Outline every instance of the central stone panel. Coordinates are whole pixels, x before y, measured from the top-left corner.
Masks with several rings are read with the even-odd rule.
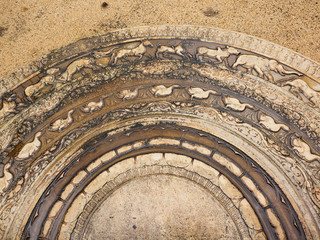
[[[231,217],[219,202],[207,191],[202,187],[190,180],[174,176],[166,175],[152,175],[135,179],[129,182],[108,196],[92,215],[88,222],[83,239],[102,239],[106,236],[110,239],[187,239],[191,238],[200,239],[240,239],[241,237]]]

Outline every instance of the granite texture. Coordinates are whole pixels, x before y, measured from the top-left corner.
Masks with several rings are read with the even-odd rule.
[[[34,2],[30,0],[18,1],[3,0],[1,4],[0,13],[0,77],[3,77],[30,63],[53,50],[74,42],[80,39],[95,35],[100,35],[112,30],[123,28],[138,26],[171,25],[193,25],[219,28],[236,31],[262,38],[289,48],[316,61],[320,62],[320,25],[319,20],[320,2],[315,0],[253,1],[245,1],[220,0],[208,1],[204,0],[176,1],[163,0],[157,1],[144,0],[140,1],[128,1],[120,0],[98,1],[91,0],[85,1],[56,1],[42,0]]]

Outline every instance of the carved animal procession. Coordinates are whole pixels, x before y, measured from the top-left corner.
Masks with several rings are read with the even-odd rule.
[[[127,34],[124,40],[99,44],[95,43],[94,48],[80,53],[58,63],[50,64],[12,91],[1,102],[0,116],[4,126],[1,130],[0,195],[7,197],[0,205],[0,234],[6,231],[3,227],[14,221],[10,214],[11,209],[19,209],[15,204],[20,203],[22,195],[28,186],[44,185],[37,200],[28,201],[28,214],[23,223],[27,226],[21,230],[22,239],[42,237],[49,239],[61,230],[76,235],[85,213],[100,194],[102,180],[89,185],[100,173],[105,181],[115,168],[123,170],[125,174],[118,178],[127,181],[125,177],[133,174],[133,167],[137,171],[148,169],[149,173],[173,174],[174,167],[183,175],[193,173],[191,181],[203,181],[204,185],[222,190],[231,185],[236,197],[224,196],[243,224],[247,238],[305,238],[304,227],[295,211],[295,206],[304,206],[303,211],[309,214],[307,206],[311,206],[315,213],[307,216],[311,218],[320,210],[319,175],[310,173],[318,171],[320,164],[319,113],[319,86],[309,77],[290,65],[275,59],[257,54],[234,44],[228,46],[218,42],[212,42],[186,37],[180,39],[147,37],[129,39]],[[253,207],[252,216],[259,214],[256,226],[248,229],[249,223],[243,213],[243,207]],[[76,198],[83,198],[83,206],[76,208],[78,215],[71,216],[68,212]],[[175,167],[171,158],[175,151],[186,154],[185,158],[175,157]],[[283,175],[281,187],[274,179],[279,171]],[[303,201],[289,204],[298,195]],[[48,169],[59,160],[62,164],[53,169]],[[143,161],[147,163],[142,168],[138,168]],[[92,185],[97,188],[89,194]],[[65,222],[65,216],[74,218]],[[50,170],[55,176],[46,175]],[[124,158],[127,165],[121,165]],[[153,157],[143,156],[150,153]],[[150,165],[150,159],[156,164]],[[295,189],[293,196],[291,189]]]

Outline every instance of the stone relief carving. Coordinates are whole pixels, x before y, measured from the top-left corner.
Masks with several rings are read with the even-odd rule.
[[[274,154],[276,158],[278,158],[279,163],[281,167],[285,170],[287,174],[295,185],[300,189],[301,189],[305,192],[307,192],[313,202],[319,207],[320,202],[319,199],[314,198],[313,194],[312,189],[317,186],[317,182],[316,184],[312,179],[311,175],[304,169],[305,165],[300,161],[296,159],[291,158],[289,152],[285,149],[278,145],[272,140],[269,138],[267,138],[265,143],[263,144],[268,148],[269,148],[271,152],[270,153]]]
[[[13,100],[8,102],[9,101],[3,100],[2,101],[2,107],[0,111],[0,118],[4,118],[6,116],[11,113],[17,113],[16,106],[15,100],[14,102]]]
[[[318,161],[320,161],[320,156],[316,154],[311,153],[311,150],[309,145],[301,139],[296,137],[295,136],[292,140],[292,142],[293,148],[300,157],[305,160],[309,162]]]
[[[39,132],[35,134],[34,139],[32,142],[25,144],[18,154],[16,159],[19,160],[24,160],[34,155],[40,148],[42,144],[40,140],[40,138],[42,134],[42,132]]]
[[[48,70],[47,71],[48,76],[47,74],[45,77],[41,78],[39,82],[35,84],[28,86],[25,90],[25,94],[27,98],[31,101],[33,101],[31,97],[37,94],[39,94],[39,91],[47,85],[54,84],[55,76],[54,74],[58,72],[59,72],[60,69],[58,68],[53,68]]]
[[[107,119],[119,119],[120,117],[124,117],[129,114],[137,114],[138,110],[142,113],[146,113],[150,111],[157,111],[155,112],[164,111],[176,111],[180,112],[182,110],[178,110],[182,107],[186,110],[190,107],[190,113],[195,113],[199,116],[199,107],[191,108],[193,105],[176,102],[177,103],[173,104],[165,102],[160,102],[156,104],[155,103],[151,103],[147,105],[141,105],[140,107],[134,106],[131,110],[127,109],[123,109],[122,111],[118,110],[112,113],[113,114],[110,113],[106,115]],[[233,123],[242,123],[241,119],[235,118],[229,114],[225,117],[222,112],[221,118],[228,122]],[[257,139],[257,135],[251,130],[252,131],[247,131],[246,135],[250,135],[253,134],[252,136],[252,140]],[[55,149],[60,149],[61,151],[61,147],[63,147],[65,140],[64,140],[58,143],[60,147],[55,147]],[[105,117],[102,119],[106,119]],[[214,113],[217,114],[217,112]]]
[[[204,90],[200,88],[193,87],[189,87],[188,89],[188,93],[191,95],[191,99],[194,98],[200,99],[204,99],[208,98],[210,94],[217,94],[217,92],[213,90]]]
[[[203,149],[199,147],[197,148],[199,152],[200,151],[203,155],[205,153],[202,153],[201,149]],[[279,223],[277,226],[281,227]],[[166,142],[161,143],[164,144],[166,144]],[[136,146],[134,143],[133,146]],[[144,145],[139,146],[141,147]],[[178,145],[179,145],[179,144],[178,143]],[[101,164],[101,163],[100,162],[100,164]],[[259,198],[260,200],[260,197]]]
[[[205,47],[200,47],[197,49],[196,58],[201,61],[204,61],[205,58],[210,59],[216,59],[221,63],[227,58],[231,55],[239,55],[240,53],[238,50],[232,47],[227,46],[226,48],[222,50],[219,46],[217,49],[212,49]]]
[[[157,97],[163,97],[171,95],[173,91],[175,88],[179,88],[181,86],[177,85],[173,85],[169,87],[167,87],[163,85],[156,85],[158,86],[154,86],[151,90],[153,94]]]
[[[61,76],[59,79],[59,80],[66,81],[71,81],[73,74],[84,68],[94,68],[95,61],[93,58],[89,58],[85,57],[86,58],[81,58],[77,60],[76,60],[69,64],[64,73],[63,72]]]
[[[143,57],[147,51],[147,47],[153,47],[153,45],[150,41],[146,40],[145,41],[137,43],[138,44],[132,43],[134,44],[127,45],[122,48],[113,48],[106,52],[95,53],[97,57],[112,55],[110,60],[110,64],[115,66],[118,62],[118,60],[128,57],[139,57],[140,60]],[[139,44],[138,45],[138,46],[135,45]]]
[[[310,111],[303,105],[300,110],[295,108],[299,102],[291,99],[284,95],[282,96],[280,91],[278,92],[274,91],[267,85],[263,86],[249,78],[241,77],[226,70],[222,65],[220,69],[214,70],[207,69],[207,65],[216,66],[208,63],[202,70],[199,63],[180,63],[184,61],[187,62],[188,56],[190,57],[192,54],[199,53],[199,50],[205,47],[199,47],[197,44],[193,51],[191,48],[185,47],[178,48],[180,45],[171,48],[169,42],[166,46],[164,43],[155,44],[152,40],[148,40],[153,46],[157,47],[156,58],[158,56],[157,63],[152,63],[149,65],[139,65],[143,69],[133,68],[124,70],[123,66],[117,65],[119,59],[121,62],[127,64],[126,60],[130,61],[131,57],[137,57],[141,58],[150,54],[146,45],[143,52],[143,48],[137,49],[145,41],[137,42],[138,46],[131,48],[121,45],[117,49],[112,48],[108,54],[112,56],[108,68],[104,69],[105,71],[112,66],[119,67],[119,70],[115,70],[116,74],[111,74],[112,69],[106,73],[100,74],[99,77],[91,79],[80,78],[84,80],[80,83],[73,83],[73,86],[67,85],[69,80],[71,82],[73,75],[83,68],[92,68],[94,71],[102,69],[93,69],[96,64],[95,59],[88,57],[89,55],[71,62],[61,76],[57,79],[59,69],[64,69],[64,67],[55,66],[47,72],[48,75],[44,76],[38,83],[30,85],[30,83],[26,89],[20,89],[25,96],[18,96],[17,101],[13,100],[3,99],[2,108],[0,111],[0,117],[10,119],[16,116],[12,114],[8,116],[11,113],[19,113],[19,101],[24,102],[23,97],[30,100],[34,97],[38,97],[38,95],[45,86],[55,81],[57,82],[62,80],[65,81],[60,89],[55,88],[51,90],[53,94],[57,91],[65,91],[57,99],[53,99],[54,94],[48,98],[44,103],[43,99],[36,100],[39,102],[32,103],[32,107],[38,105],[37,108],[33,108],[28,109],[22,113],[29,117],[31,114],[40,115],[54,108],[60,103],[63,98],[63,94],[70,92],[76,97],[80,96],[80,91],[75,90],[77,87],[91,84],[91,86],[95,86],[93,81],[107,82],[112,80],[116,77],[123,76],[128,72],[132,71],[132,75],[127,79],[125,83],[130,83],[131,76],[136,79],[141,72],[144,74],[158,74],[162,85],[155,85],[153,82],[153,88],[148,88],[149,96],[152,92],[155,97],[165,97],[169,96],[174,92],[176,97],[179,98],[178,94],[182,93],[184,91],[189,94],[193,98],[202,99],[204,103],[208,104],[215,101],[215,103],[221,101],[217,96],[221,96],[220,88],[226,88],[259,102],[263,103],[263,105],[273,109],[277,109],[278,113],[283,113],[281,116],[285,117],[285,119],[289,119],[290,124],[286,125],[277,121],[272,115],[268,115],[261,112],[257,113],[257,117],[253,117],[248,114],[248,118],[243,118],[242,111],[246,113],[248,112],[253,115],[250,111],[254,108],[258,112],[257,108],[250,104],[240,102],[238,99],[230,97],[227,93],[227,97],[221,97],[222,101],[225,105],[218,105],[221,107],[228,107],[231,114],[224,113],[220,112],[221,115],[226,114],[224,118],[226,122],[244,125],[242,130],[239,126],[239,131],[246,132],[244,122],[249,119],[254,124],[258,123],[266,129],[272,132],[274,139],[283,139],[287,137],[283,131],[280,131],[281,128],[286,131],[291,131],[291,124],[293,123],[304,131],[309,135],[303,139],[297,138],[293,138],[292,142],[292,148],[287,150],[294,150],[300,158],[304,159],[307,163],[302,163],[303,167],[296,167],[295,165],[291,165],[285,168],[294,174],[295,180],[292,180],[297,183],[300,182],[300,185],[305,187],[307,180],[310,187],[307,187],[308,193],[312,196],[315,203],[319,205],[316,201],[319,201],[319,189],[317,186],[318,182],[311,179],[309,175],[305,174],[312,168],[307,164],[308,162],[312,163],[319,160],[320,156],[316,153],[317,149],[314,148],[314,145],[310,145],[306,142],[316,141],[317,137],[311,138],[312,134],[311,130],[315,128],[315,134],[319,134],[316,131],[318,128],[316,124],[309,128],[314,122],[319,122],[319,118],[311,115],[315,113]],[[232,67],[238,68],[240,65],[246,68],[250,71],[255,70],[261,78],[265,77],[270,81],[274,81],[274,73],[282,75],[299,75],[299,73],[293,70],[286,70],[280,63],[275,60],[269,60],[265,58],[256,56],[256,63],[250,58],[243,57],[241,61],[241,56],[254,56],[252,55],[241,55],[236,60]],[[290,87],[289,91],[301,98],[304,102],[308,102],[315,106],[319,103],[319,93],[313,90],[309,86],[304,80],[301,78],[293,80],[287,81],[283,84],[277,81],[277,86],[282,87],[283,85],[282,91],[287,90],[286,85]],[[236,55],[241,54],[241,50],[233,48],[239,53],[233,53],[226,51],[232,47],[227,47],[222,49],[218,47],[212,47],[202,55],[201,54],[197,56],[198,60],[204,61],[211,58],[220,62],[224,62],[227,67],[228,64],[227,59],[232,66],[232,62],[235,57],[228,59],[231,54]],[[176,85],[172,81],[172,79],[184,79],[188,80],[195,76],[195,84],[198,80],[202,84],[212,82],[212,85],[218,86],[219,95],[215,90],[207,90],[203,87],[199,88],[186,86]],[[92,101],[85,105],[81,104],[82,108],[78,108],[84,112],[88,113],[103,109],[107,105],[109,104],[109,99],[105,102],[103,97],[98,102]],[[23,149],[29,144],[26,144],[18,154],[17,160],[24,160],[34,155],[40,149],[41,145],[40,136],[38,138],[38,142],[40,142],[39,148],[36,150],[36,134],[34,140],[31,144],[34,143],[33,150],[30,144],[30,151]],[[123,100],[129,100],[144,96],[141,91],[140,97],[139,94],[139,88],[132,90],[127,89],[122,91],[118,94],[114,95]],[[166,66],[165,61],[169,61],[169,59],[162,60],[161,56],[171,55],[169,54],[180,56],[184,58],[183,61],[171,63],[171,68],[169,62]],[[130,110],[132,112],[132,116],[135,116],[137,110],[133,110],[123,109],[123,111],[114,112],[113,118],[122,117],[129,114]],[[180,111],[180,107],[186,107],[188,103],[182,101],[178,101],[170,107],[171,110]],[[274,142],[273,144],[269,144],[270,149],[274,149],[278,148],[277,153],[281,153],[284,157],[289,155],[281,149],[280,143]],[[9,149],[13,149],[14,144],[23,141],[23,136],[22,134],[18,141],[11,133],[5,136],[9,139],[14,138],[12,141],[13,145],[9,148],[5,151],[9,154]],[[170,106],[163,104],[162,107],[157,107],[153,104],[149,104],[150,109],[155,109],[159,112],[166,111]],[[67,138],[57,147],[57,151],[63,150],[63,146],[65,146],[72,143],[72,138]],[[180,69],[194,68],[198,70],[192,72],[182,71]],[[7,173],[9,177],[9,165],[4,165],[4,173]],[[64,123],[58,124],[56,124],[57,131],[59,131],[66,127],[61,127]],[[163,69],[159,70],[155,65],[152,70],[151,64],[159,64]],[[0,178],[0,183],[8,184],[8,181],[4,178]],[[47,166],[44,164],[38,166],[39,172]],[[232,114],[235,114],[231,110],[239,113],[240,118],[234,117]],[[166,78],[170,78],[172,82],[163,82],[161,81]],[[85,60],[87,59],[92,59],[91,63],[87,63],[79,60]],[[254,139],[255,132],[247,130],[248,134],[251,134]],[[252,86],[255,86],[256,83],[256,91],[252,91]],[[298,114],[305,114],[306,117],[300,116]],[[14,122],[19,126],[20,122],[16,121]],[[288,158],[280,164],[289,161]],[[262,66],[262,59],[266,60]],[[183,52],[185,57],[179,55]],[[181,89],[174,91],[175,87]],[[192,111],[197,112],[193,110],[200,107],[196,106]],[[66,119],[60,119],[56,121],[68,120]],[[30,132],[33,128],[33,125],[28,131]],[[205,78],[198,77],[202,74]],[[109,118],[105,112],[105,118]],[[47,106],[43,105],[43,103],[49,104]],[[48,156],[52,153],[46,152]],[[7,185],[3,190],[5,193]],[[110,77],[105,77],[109,74],[110,72]],[[70,117],[72,119],[71,124],[73,120],[71,114]],[[66,85],[68,88],[63,89]],[[260,68],[260,72],[256,70]],[[274,104],[278,102],[278,106]],[[18,186],[22,187],[22,183]],[[193,108],[193,105],[188,106]],[[310,146],[313,146],[311,151]],[[15,173],[10,176],[15,176]],[[142,54],[138,55],[140,51]],[[98,71],[94,73],[98,74]],[[188,75],[191,73],[194,75]],[[130,89],[134,89],[131,86]],[[212,94],[212,97],[208,97]],[[226,96],[223,93],[222,96]],[[45,130],[41,130],[43,133]],[[94,57],[99,57],[98,55]],[[192,84],[194,86],[198,85]],[[244,111],[247,107],[248,109]],[[290,110],[295,109],[295,111]],[[5,150],[5,148],[0,150]]]
[[[162,104],[158,105],[161,106],[157,109],[163,109],[163,108]],[[160,110],[156,110],[154,107],[154,103],[152,109],[154,109],[154,111],[158,111]],[[176,108],[176,107],[175,106],[175,108]],[[173,109],[174,109],[174,108],[173,107]],[[117,118],[117,117],[116,116],[116,118]]]
[[[314,184],[310,184],[308,189],[310,194],[310,196],[311,198],[318,208],[320,208],[320,187],[319,189],[318,185]],[[317,209],[318,215],[320,215],[320,213],[319,209]]]
[[[283,124],[277,124],[272,117],[266,115],[262,113],[261,113],[259,117],[259,121],[265,128],[274,132],[277,132],[282,128],[287,131],[289,131],[289,127],[287,125]]]
[[[186,168],[181,168],[178,164],[179,160],[189,165],[188,160],[190,161],[188,157],[180,155],[173,154],[177,160],[173,159],[170,159],[171,164],[169,166],[163,162],[169,157],[169,154],[164,154],[163,160],[157,161],[156,160],[161,153],[155,153],[147,155],[138,156],[134,159],[139,162],[139,167],[135,167],[131,170],[127,170],[127,165],[129,165],[132,159],[128,159],[118,165],[124,166],[124,169],[118,168],[111,169],[112,172],[119,171],[118,175],[114,175],[114,179],[110,179],[108,183],[102,176],[101,179],[104,184],[100,184],[99,187],[91,186],[87,188],[88,192],[92,193],[92,198],[87,200],[85,205],[80,209],[78,209],[76,216],[73,217],[74,221],[66,221],[66,225],[73,226],[70,229],[74,238],[77,239],[81,236],[81,229],[85,226],[81,223],[86,221],[91,211],[89,209],[93,208],[98,203],[101,201],[100,197],[106,195],[110,190],[109,186],[114,185],[119,185],[121,181],[127,181],[130,179],[134,179],[135,176],[146,176],[160,173],[165,174],[167,173],[183,177],[195,181],[210,191],[216,198],[221,199],[221,204],[227,208],[234,216],[236,221],[240,227],[240,230],[244,239],[250,239],[250,236],[255,236],[259,234],[261,226],[258,220],[251,224],[257,229],[249,233],[246,224],[252,223],[252,219],[255,219],[256,216],[252,210],[253,216],[248,216],[245,218],[243,214],[241,219],[239,212],[239,206],[236,205],[233,196],[227,196],[233,186],[221,183],[219,188],[219,182],[215,183],[210,182],[211,180],[203,177],[202,174],[207,178],[210,173],[214,179],[219,177],[214,176],[215,170],[211,170],[206,165],[195,159],[193,160],[194,164],[192,164],[194,169],[191,171]],[[142,160],[147,157],[149,157],[151,163],[146,165]],[[225,176],[221,175],[219,179]]]
[[[137,97],[139,93],[139,89],[140,89],[139,87],[133,90],[127,89],[121,91],[116,95],[123,100],[128,100],[133,99]]]
[[[1,152],[7,148],[10,143],[12,143],[12,141],[14,137],[12,133],[12,129],[5,129],[1,131],[0,134],[2,137],[2,139],[0,139],[0,150]]]
[[[164,38],[171,38],[178,35],[184,36],[190,39],[206,39],[215,42],[223,43],[234,42],[233,44],[245,49],[253,49],[255,52],[258,48],[262,55],[272,56],[276,59],[280,59],[287,62],[291,66],[295,68],[301,68],[302,71],[308,74],[313,75],[318,79],[320,76],[320,72],[318,68],[318,64],[307,58],[295,52],[280,47],[261,39],[256,39],[253,37],[248,38],[248,36],[240,33],[234,33],[223,30],[199,27],[171,26],[161,27],[163,26],[157,26],[146,29],[142,28],[121,30],[113,33],[108,33],[107,35],[98,37],[99,41],[108,43],[114,41],[128,40],[128,38],[147,38],[151,36],[156,36],[161,39],[160,35]],[[27,67],[10,76],[14,81],[13,85],[16,85],[18,80],[22,77],[27,77],[30,72],[34,72],[47,64],[48,60]],[[78,50],[79,44],[74,45],[78,47],[67,47],[72,53],[72,55],[76,54]],[[54,59],[58,58],[53,53]],[[91,42],[88,38],[86,43]],[[62,49],[59,53],[63,53]],[[55,60],[51,60],[50,63]],[[274,46],[276,48],[275,52]]]
[[[171,61],[167,60],[163,60],[161,61],[154,62],[153,64],[143,63],[142,65],[141,63],[136,65],[135,70],[142,73],[142,74],[149,75],[159,75],[168,74],[172,72],[182,68],[183,66],[182,62],[176,61],[173,64]]]
[[[6,117],[6,121],[10,121],[10,119],[14,118],[21,110],[27,106],[23,101],[22,103],[20,96],[18,95],[13,91],[7,91],[0,99],[0,107],[2,104],[2,108],[0,110],[0,123],[4,121]]]
[[[275,60],[271,59],[263,58],[258,56],[252,55],[240,55],[235,62],[232,67],[236,69],[238,65],[240,65],[248,69],[249,73],[252,73],[252,70],[255,70],[260,78],[267,77],[268,80],[274,83],[274,78],[271,73],[271,71],[278,73],[281,75],[286,75],[290,74],[301,75],[301,74],[295,71],[289,71],[284,69],[284,67]]]
[[[204,91],[203,89],[202,91]]]
[[[142,114],[143,112],[153,111],[157,112],[162,110],[165,111],[175,111],[180,112],[182,111],[181,106],[185,111],[189,108],[188,112],[200,116],[205,113],[216,119],[220,118],[222,120],[230,124],[235,125],[235,130],[242,132],[246,136],[250,136],[251,141],[255,142],[259,145],[263,144],[268,148],[272,146],[275,150],[279,158],[280,155],[287,156],[286,152],[273,143],[269,143],[265,141],[263,135],[249,124],[245,123],[240,119],[233,116],[225,112],[218,112],[213,110],[210,112],[207,110],[202,110],[197,106],[187,106],[177,102],[173,104],[163,102],[157,103],[159,104],[152,103],[148,105],[142,105],[140,110]],[[275,130],[275,128],[284,128],[285,130],[289,130],[288,126],[281,124],[277,124],[267,118],[271,123],[270,128]],[[123,118],[124,114],[129,114],[131,111],[124,110],[121,115]],[[111,119],[115,119],[120,116],[118,114],[113,117],[109,116]],[[135,110],[133,112],[137,113],[138,109],[134,108]],[[266,124],[269,124],[266,120]]]
[[[104,99],[112,95],[110,94],[108,95],[102,96],[99,101],[96,102],[94,101],[87,103],[82,109],[82,111],[86,113],[93,112],[94,112],[101,109],[104,105]]]
[[[40,174],[43,169],[49,164],[52,159],[69,146],[76,140],[80,137],[84,135],[88,130],[102,123],[104,119],[102,117],[98,117],[94,119],[93,119],[88,122],[84,123],[81,127],[73,129],[56,141],[53,143],[51,145],[44,153],[41,157],[37,158],[33,163],[28,173],[25,178],[25,181],[29,183],[35,181],[36,179]],[[114,112],[115,117],[113,120],[118,118],[117,113],[118,112]]]
[[[307,107],[297,100],[297,102],[284,91],[281,93],[275,90],[274,86],[270,86],[267,84],[256,81],[245,76],[233,75],[229,72],[224,70],[219,70],[217,67],[211,66],[202,67],[197,65],[191,67],[200,75],[206,78],[215,79],[219,81],[214,83],[222,87],[226,87],[241,94],[253,99],[274,110],[293,123],[303,131],[306,131],[305,124],[307,123],[313,126],[319,126],[319,127],[310,127],[306,132],[309,137],[320,145],[320,140],[314,134],[320,134],[320,127],[319,125],[320,119],[316,114]],[[301,105],[301,110],[296,108],[297,105]],[[285,105],[288,109],[282,109]],[[292,109],[296,109],[293,112]]]
[[[284,86],[290,85],[290,91],[296,95],[298,97],[306,102],[311,102],[313,106],[314,105],[319,107],[320,99],[320,94],[309,87],[307,83],[301,79],[295,79],[295,80],[284,83]]]
[[[155,54],[157,58],[160,58],[160,56],[164,57],[166,56],[170,56],[170,54],[175,54],[181,56],[182,58],[186,58],[188,59],[192,57],[192,55],[185,50],[181,45],[177,45],[179,46],[171,46],[173,47],[165,46],[159,46],[157,49]]]
[[[66,128],[73,122],[73,118],[72,115],[74,111],[75,110],[70,110],[67,115],[67,118],[63,119],[59,119],[54,122],[50,127],[49,130],[52,131],[60,131]]]
[[[87,113],[96,111],[100,109],[104,106],[104,102],[103,99],[99,99],[101,100],[97,102],[94,102],[94,101],[87,104],[83,107],[82,111]]]
[[[310,176],[307,176],[307,175],[300,165],[296,162],[290,165],[291,166],[286,168],[288,172],[292,172],[292,175],[295,180],[294,182],[298,184],[302,189],[307,189],[307,190],[314,184],[310,183]],[[285,163],[290,163],[290,161],[286,161]]]
[[[0,177],[0,197],[7,188],[11,182],[11,181],[13,177],[12,172],[11,174],[9,170],[10,164],[11,163],[7,163],[4,167],[4,173],[2,177]]]
[[[225,103],[227,107],[232,109],[236,111],[244,111],[246,107],[253,108],[253,106],[247,103],[241,103],[237,98],[233,98],[228,96],[226,96],[223,98]]]

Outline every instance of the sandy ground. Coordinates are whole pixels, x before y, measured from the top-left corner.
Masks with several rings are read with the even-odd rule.
[[[0,0],[0,78],[28,64],[53,50],[86,37],[103,34],[109,31],[117,29],[138,26],[171,25],[192,25],[214,27],[241,32],[262,38],[294,50],[320,63],[320,1],[314,0],[174,0],[109,0],[105,1],[91,0],[18,0]]]

